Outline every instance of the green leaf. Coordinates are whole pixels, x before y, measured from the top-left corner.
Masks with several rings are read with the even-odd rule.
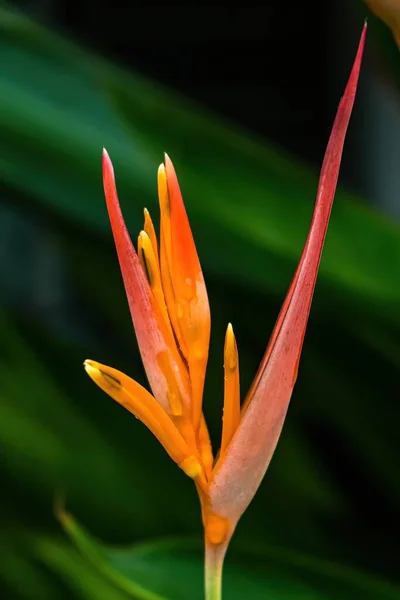
[[[399,600],[400,588],[389,583],[357,571],[286,550],[266,546],[262,549],[249,551],[233,558],[229,556],[224,571],[224,597],[228,600],[242,600],[246,598],[253,600],[298,600],[302,598],[309,600],[353,600],[361,597],[365,600]],[[148,543],[123,550],[107,547],[90,536],[70,515],[63,513],[60,517],[65,530],[92,565],[96,566],[104,577],[118,586],[131,597],[146,600],[201,600],[203,596],[203,555],[198,543],[186,540]]]
[[[21,550],[15,542],[15,533],[9,534],[2,531],[0,540],[1,544],[0,549],[0,577],[2,593],[2,597],[23,598],[29,598],[31,590],[35,590],[36,596],[42,600],[52,600],[57,599],[64,600],[65,596],[61,593],[60,586],[56,587],[53,582],[49,581],[45,573],[30,561],[26,551]],[[10,596],[4,596],[4,586],[12,590]]]
[[[32,541],[33,550],[33,554],[55,573],[60,576],[61,580],[74,592],[74,598],[78,598],[84,600],[126,600],[130,597],[111,582],[106,580],[79,554],[77,550],[68,546],[63,542],[57,539],[41,537],[38,537]]]

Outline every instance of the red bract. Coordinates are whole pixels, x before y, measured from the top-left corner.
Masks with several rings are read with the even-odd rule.
[[[356,57],[345,92],[338,109],[322,166],[312,222],[299,264],[285,300],[261,365],[245,401],[239,426],[227,450],[216,465],[209,492],[213,512],[228,517],[232,523],[236,522],[251,501],[265,473],[279,438],[295,382],[322,251],[337,183],[345,136],[354,103],[366,32],[364,27]]]

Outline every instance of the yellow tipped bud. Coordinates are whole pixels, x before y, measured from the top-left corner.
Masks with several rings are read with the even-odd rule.
[[[105,392],[108,389],[115,391],[119,391],[121,388],[121,382],[117,378],[110,374],[94,366],[94,364],[92,361],[86,360],[84,364],[84,368],[93,381],[99,385]]]
[[[141,231],[138,238],[138,254],[150,285],[155,303],[155,308],[161,317],[167,329],[171,339],[171,343],[174,343],[173,338],[173,334],[169,317],[165,301],[158,261],[154,253],[154,249],[150,237],[145,231]]]
[[[138,255],[150,286],[153,289],[157,275],[157,265],[152,246],[150,239],[148,235],[145,231],[141,231],[138,237]]]
[[[239,367],[238,353],[237,346],[232,326],[229,322],[226,333],[224,352],[224,402],[223,423],[221,449],[221,456],[227,447],[239,424],[240,420],[240,390]]]
[[[157,238],[152,220],[149,211],[144,207],[144,226],[143,228],[150,240],[155,258],[158,266],[159,271],[159,266],[158,247]]]
[[[234,371],[237,369],[238,363],[238,354],[235,336],[233,330],[231,323],[229,323],[227,327],[224,354],[225,352],[224,361],[225,370]]]
[[[86,360],[84,366],[87,373],[99,387],[143,422],[154,434],[174,461],[192,477],[197,477],[200,473],[196,463],[197,459],[192,455],[193,451],[189,447],[169,415],[159,403],[146,389],[123,373],[114,369],[91,360]]]

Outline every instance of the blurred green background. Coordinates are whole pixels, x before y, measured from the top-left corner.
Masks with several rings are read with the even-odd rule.
[[[107,4],[48,0],[0,9],[0,182],[0,406],[1,492],[0,598],[118,600],[133,598],[176,600],[201,597],[201,526],[196,492],[148,431],[92,384],[81,366],[86,357],[114,366],[145,382],[110,233],[102,189],[100,163],[102,145],[106,146],[114,162],[121,202],[133,239],[142,226],[142,207],[147,206],[157,223],[156,171],[166,149],[177,168],[209,291],[213,328],[204,407],[215,445],[219,440],[223,390],[222,351],[226,323],[233,322],[238,340],[243,391],[253,378],[300,254],[312,212],[319,167],[337,104],[350,71],[366,10],[360,3],[269,3],[257,8],[131,6],[118,10]],[[400,598],[399,545],[400,477],[399,473],[400,247],[397,131],[400,126],[400,58],[389,31],[371,18],[366,56],[315,296],[297,384],[279,447],[259,492],[238,527],[227,561],[226,599]],[[63,502],[87,532],[67,518],[63,528],[55,517],[54,502]]]

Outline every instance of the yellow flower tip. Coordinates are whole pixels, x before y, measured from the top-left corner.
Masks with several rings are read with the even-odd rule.
[[[223,422],[221,448],[221,458],[239,425],[240,419],[240,388],[239,363],[237,346],[235,337],[231,323],[229,323],[226,332],[224,350],[224,401]]]
[[[159,273],[159,268],[153,244],[148,234],[144,229],[139,233],[138,240],[138,255],[151,288],[153,289],[154,285],[157,284],[161,285]]]
[[[139,239],[147,246],[151,245],[150,244],[150,240],[148,235],[146,231],[145,230],[141,230],[139,234]]]
[[[138,238],[138,255],[142,266],[146,276],[146,278],[149,283],[151,288],[152,275],[152,271],[149,263],[149,258],[148,251],[146,255],[146,235],[144,231],[140,231]]]
[[[212,544],[217,545],[222,543],[226,538],[229,532],[229,521],[224,517],[219,516],[215,514],[211,514],[207,516],[205,523],[205,531],[208,541]]]
[[[90,377],[95,380],[99,375],[99,369],[95,366],[96,364],[94,361],[87,359],[84,362],[84,366],[85,370]]]
[[[191,478],[195,479],[201,475],[203,471],[202,466],[199,460],[193,455],[186,457],[178,466]]]
[[[143,228],[146,233],[148,233],[148,225],[151,223],[152,226],[152,220],[150,214],[150,213],[146,207],[143,209],[144,217],[144,224]]]
[[[94,361],[86,359],[84,363],[84,367],[87,373],[95,383],[97,383],[103,390],[107,392],[111,389],[115,390],[119,390],[122,384],[117,378],[104,371],[100,368],[100,364]]]
[[[232,325],[230,322],[227,327],[225,342],[225,368],[233,371],[237,368],[238,360],[238,354],[236,341]]]
[[[149,211],[144,207],[144,226],[143,228],[150,240],[155,258],[158,267],[158,271],[160,268],[159,264],[158,249],[158,245],[157,238],[154,226]]]
[[[167,182],[165,166],[162,162],[159,166],[157,175],[157,179],[160,198],[160,200],[167,201],[166,204],[168,204]],[[164,206],[164,201],[163,203],[163,208]]]

